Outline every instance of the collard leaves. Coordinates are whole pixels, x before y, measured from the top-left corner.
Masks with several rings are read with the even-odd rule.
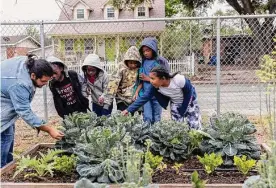
[[[212,138],[205,137],[201,144],[200,148],[203,153],[213,153],[211,152],[220,153],[223,157],[224,161],[224,165],[229,166],[233,166],[233,156],[238,155],[244,155],[250,158],[256,159],[260,159],[260,147],[257,142],[255,136],[251,134],[256,132],[255,126],[249,122],[247,118],[239,114],[233,113],[225,113],[219,117],[211,117],[211,124],[208,128],[207,126],[204,131],[209,134]]]

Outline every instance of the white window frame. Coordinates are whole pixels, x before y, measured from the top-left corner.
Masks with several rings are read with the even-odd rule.
[[[84,46],[85,54],[88,54],[93,53],[94,47],[94,39],[88,38],[89,39],[84,39]]]
[[[146,7],[144,6],[141,6],[137,7],[137,16],[138,18],[142,18],[146,17]],[[141,15],[138,14],[142,14],[141,13],[145,14],[141,16]],[[139,9],[143,9],[144,10],[139,10]]]
[[[85,17],[85,10],[83,9],[77,9],[76,12],[76,18],[79,19],[84,19]],[[82,11],[84,13],[82,14],[83,13],[79,14],[79,12],[80,11]],[[80,18],[79,15],[83,15],[84,16]]]
[[[113,7],[107,7],[106,10],[106,15],[108,19],[114,19],[115,17],[115,8]],[[113,14],[112,18],[110,15],[109,17],[109,14]]]
[[[65,52],[73,52],[74,48],[74,39],[64,39],[64,42]],[[71,41],[73,42],[68,42]]]

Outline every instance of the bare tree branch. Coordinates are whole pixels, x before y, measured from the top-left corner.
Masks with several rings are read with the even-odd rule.
[[[244,11],[242,7],[238,2],[237,0],[226,0],[228,4],[234,8],[239,14],[244,14]]]
[[[241,0],[241,3],[242,1],[244,11],[248,14],[254,14],[254,10],[255,11],[253,6],[251,0]]]
[[[274,0],[269,0],[268,2],[268,6],[269,14],[272,14],[276,12],[276,1]]]

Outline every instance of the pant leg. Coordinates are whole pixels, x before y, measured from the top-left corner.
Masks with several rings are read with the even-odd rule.
[[[95,103],[92,103],[92,108],[93,112],[95,112],[97,116],[102,116],[103,114],[102,115],[103,107]]]
[[[144,103],[143,110],[143,118],[144,122],[150,123],[151,124],[153,120],[152,114],[153,112],[152,108],[151,101],[148,101],[145,105]]]
[[[162,108],[161,106],[156,99],[152,100],[151,101],[153,111],[152,115],[153,117],[152,124],[161,120]]]
[[[197,100],[193,100],[195,101],[192,101],[188,108],[187,114],[186,117],[187,122],[190,128],[196,129],[200,129],[202,128],[201,119],[201,115],[199,106]]]
[[[175,104],[171,102],[170,107],[171,114],[171,118],[173,121],[182,122],[184,121],[184,116],[183,116],[180,114],[179,113],[178,108],[182,105],[180,104]]]
[[[8,129],[1,133],[1,168],[13,160],[13,152],[14,138],[14,134],[15,126],[13,125],[8,128]]]

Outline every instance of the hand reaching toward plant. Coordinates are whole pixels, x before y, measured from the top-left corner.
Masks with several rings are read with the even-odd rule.
[[[121,112],[124,116],[127,116],[129,112],[126,110],[125,110]]]
[[[60,131],[55,129],[52,129],[49,133],[50,136],[55,139],[60,140],[61,140],[64,135],[65,134]]]
[[[48,133],[52,138],[59,140],[61,140],[64,135],[65,134],[60,131],[54,128],[49,126],[50,125],[43,125],[39,127],[38,128],[38,129]]]

